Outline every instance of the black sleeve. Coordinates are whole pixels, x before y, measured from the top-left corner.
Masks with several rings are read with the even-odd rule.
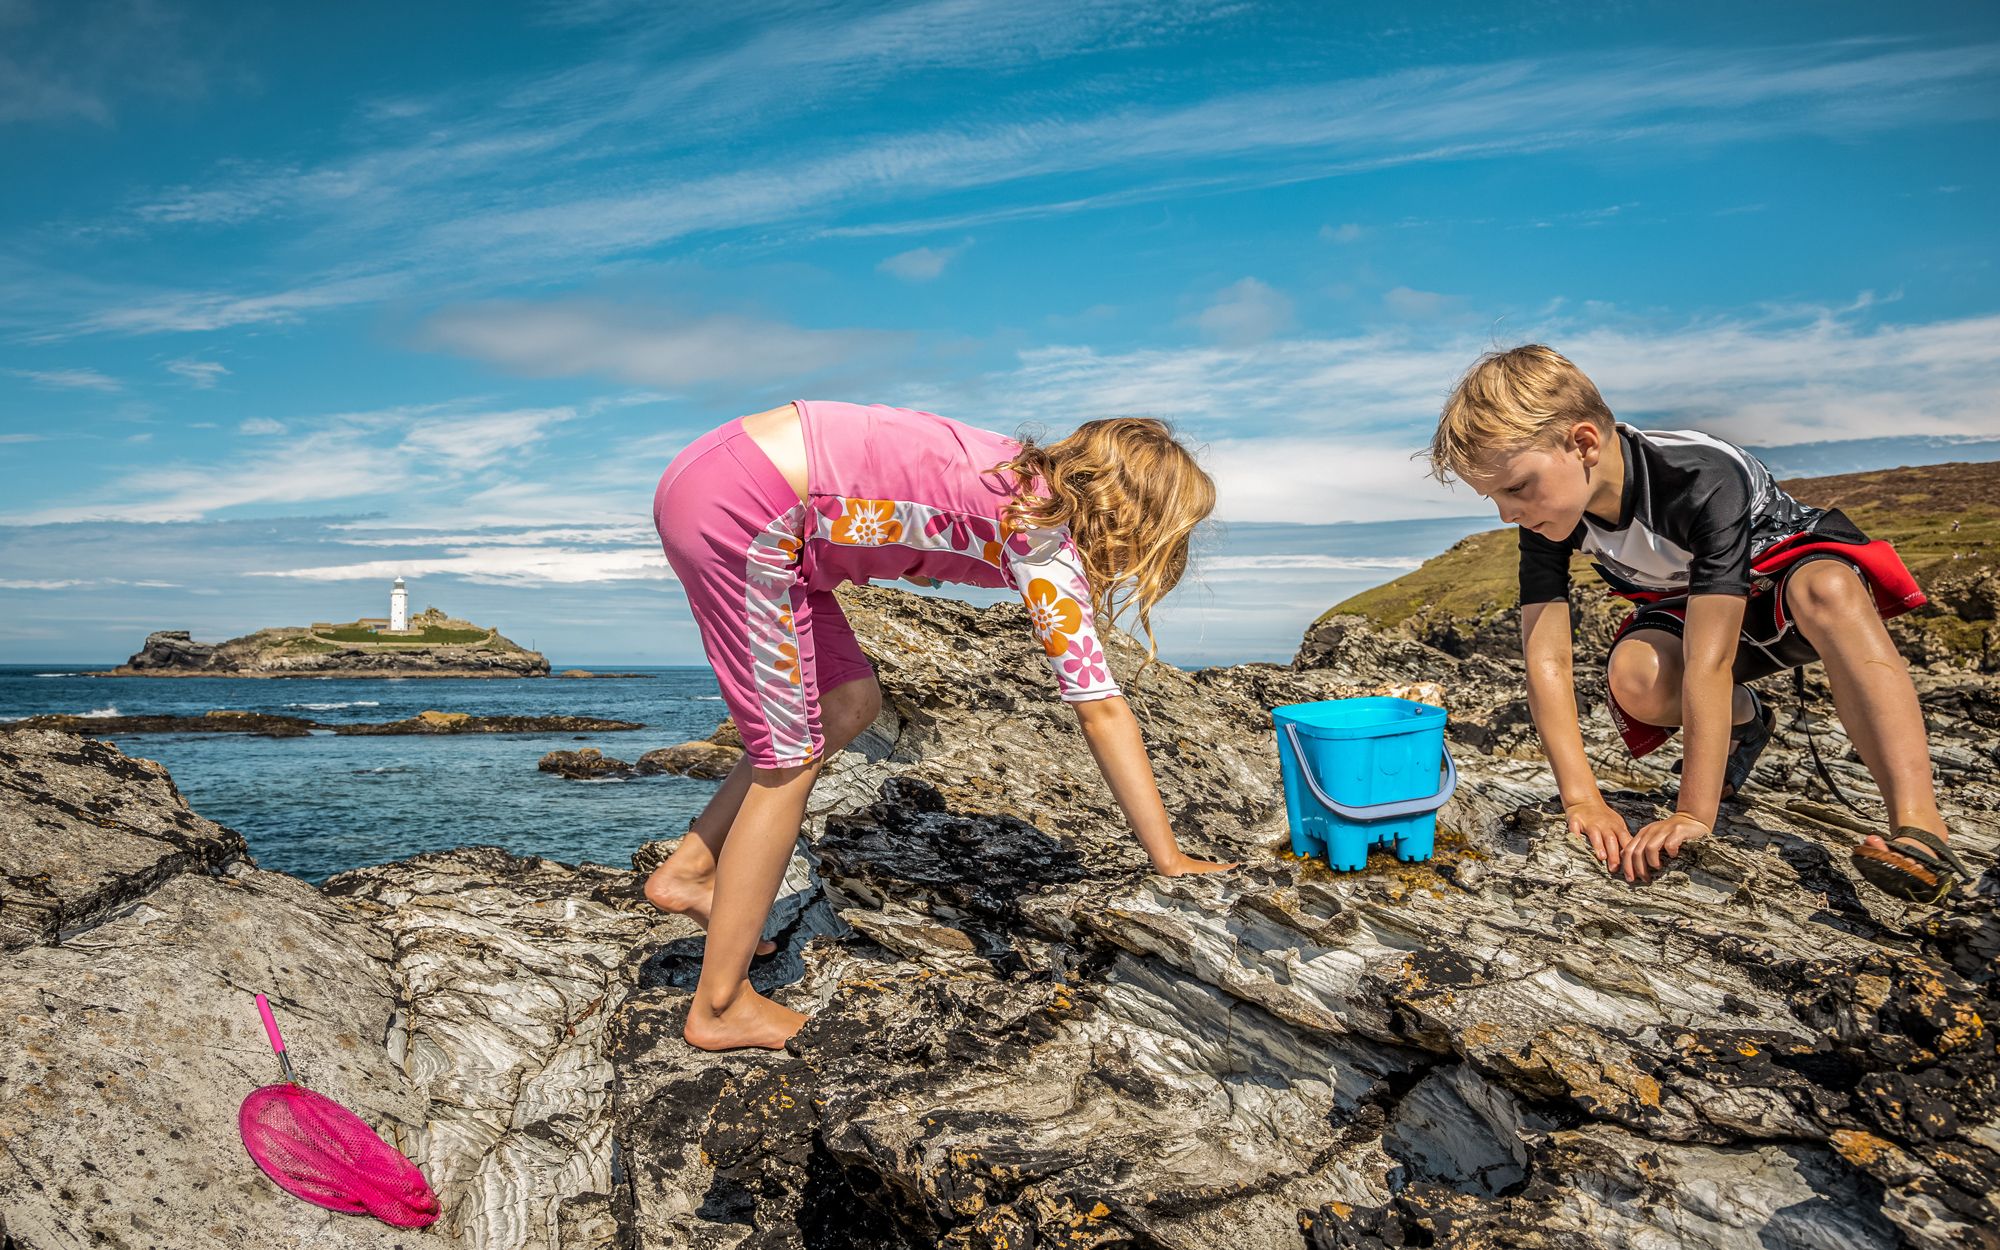
[[[1752,511],[1749,482],[1740,468],[1731,463],[1715,474],[1713,483],[1684,509],[1676,508],[1685,518],[1685,545],[1690,554],[1688,594],[1749,594]]]
[[[1520,601],[1523,605],[1567,600],[1570,585],[1569,568],[1571,555],[1580,549],[1584,528],[1581,522],[1575,531],[1561,543],[1553,542],[1524,527],[1519,532],[1520,563],[1519,568]]]

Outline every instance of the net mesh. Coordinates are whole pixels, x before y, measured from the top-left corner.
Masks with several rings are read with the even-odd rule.
[[[371,1214],[396,1227],[424,1227],[437,1219],[440,1207],[422,1174],[408,1158],[382,1140],[365,1122],[332,1100],[296,1085],[283,1084],[262,1087],[246,1098],[239,1112],[239,1126],[248,1154],[278,1185],[304,1200],[337,1211]]]

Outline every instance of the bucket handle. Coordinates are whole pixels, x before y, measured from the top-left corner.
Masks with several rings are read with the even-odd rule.
[[[1440,789],[1431,796],[1360,806],[1341,803],[1325,792],[1314,775],[1293,724],[1286,723],[1283,727],[1290,742],[1299,771],[1311,793],[1324,807],[1338,815],[1353,821],[1369,821],[1433,813],[1451,798],[1458,783],[1457,770],[1447,747],[1442,753]]]

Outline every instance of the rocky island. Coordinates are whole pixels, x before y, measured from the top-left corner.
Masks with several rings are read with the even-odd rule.
[[[309,626],[269,628],[217,644],[195,642],[187,631],[157,631],[148,636],[142,649],[104,677],[135,677],[546,677],[551,669],[546,658],[507,639],[496,630],[453,618],[433,607],[411,619],[407,629],[391,630],[387,621],[362,620],[343,624],[323,622]]]
[[[703,947],[693,923],[652,910],[636,887],[673,843],[648,843],[629,866],[569,865],[473,847],[306,882],[256,867],[239,836],[192,813],[159,767],[50,729],[0,732],[0,1241],[15,1250],[85,1245],[543,1250],[1217,1247],[1814,1250],[1987,1250],[2000,1244],[2000,786],[1995,779],[2000,677],[1945,665],[1918,672],[1945,810],[1980,881],[1939,908],[1908,907],[1850,875],[1846,852],[1866,826],[1833,806],[1785,723],[1740,801],[1648,887],[1610,877],[1566,828],[1529,725],[1517,665],[1475,646],[1456,655],[1352,613],[1316,624],[1293,662],[1185,672],[1158,664],[1128,689],[1184,846],[1245,864],[1229,875],[1153,877],[1032,645],[1021,611],[870,589],[840,593],[886,695],[880,719],[828,766],[768,931],[780,950],[752,968],[756,985],[814,1016],[786,1053],[702,1054],[679,1036]],[[1432,861],[1336,873],[1288,854],[1269,706],[1400,688],[1445,701],[1461,777]],[[402,1233],[297,1203],[264,1180],[236,1142],[236,1105],[275,1074],[249,995],[270,992],[303,1080],[354,1108],[423,1167],[444,1203],[432,1229]],[[1585,690],[1585,731],[1618,807],[1637,822],[1668,810],[1670,775],[1617,757],[1602,703]],[[1821,747],[1850,796],[1877,796],[1832,722]],[[1106,638],[1121,675],[1138,668],[1136,643]]]

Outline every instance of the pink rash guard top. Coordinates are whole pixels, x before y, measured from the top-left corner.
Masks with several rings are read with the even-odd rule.
[[[912,575],[991,588],[1013,587],[1020,593],[1065,702],[1083,702],[1119,695],[1094,626],[1090,589],[1081,559],[1065,527],[1008,530],[1003,514],[1014,495],[1013,475],[988,471],[1020,453],[1017,441],[927,412],[886,406],[796,400],[807,452],[808,501],[799,574],[808,591]]]

